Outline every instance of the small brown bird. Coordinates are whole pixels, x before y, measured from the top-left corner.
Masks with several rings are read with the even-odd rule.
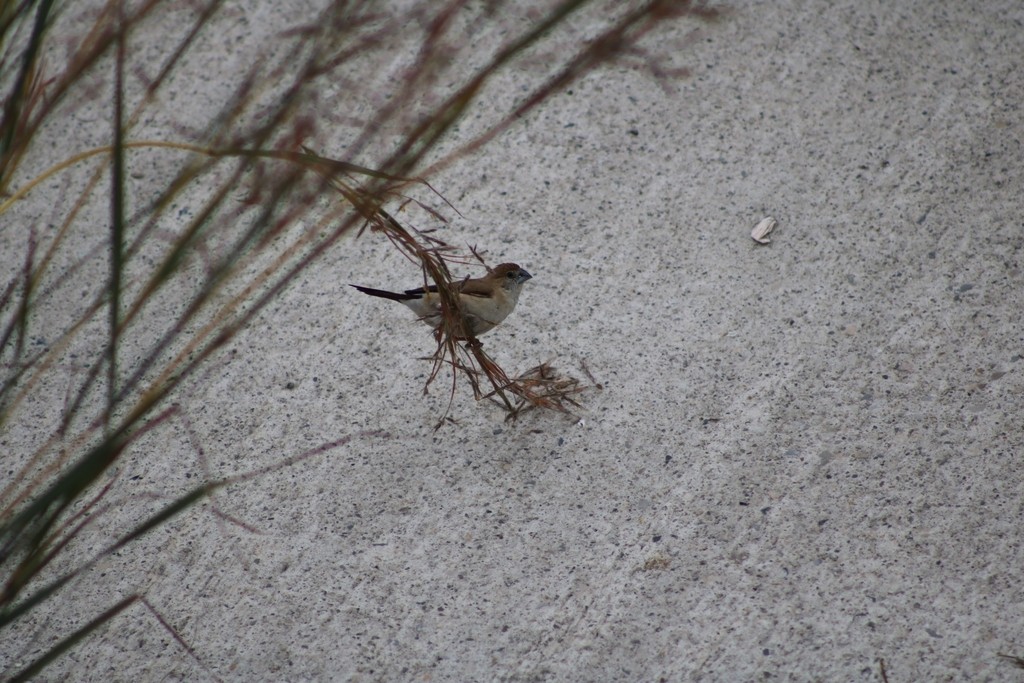
[[[451,283],[458,291],[460,304],[466,319],[469,335],[475,337],[491,330],[505,319],[515,308],[524,283],[532,277],[530,273],[513,262],[497,265],[487,276]],[[422,320],[436,330],[442,324],[441,302],[436,285],[407,290],[401,293],[375,289],[352,284],[354,288],[366,294],[400,302],[409,308]]]

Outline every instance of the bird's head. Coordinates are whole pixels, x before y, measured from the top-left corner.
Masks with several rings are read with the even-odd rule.
[[[501,281],[503,287],[507,289],[517,289],[528,280],[533,277],[530,273],[518,265],[513,263],[504,263],[497,266],[490,272],[488,277]]]

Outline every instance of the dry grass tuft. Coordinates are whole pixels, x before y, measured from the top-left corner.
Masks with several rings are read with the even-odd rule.
[[[450,370],[452,398],[461,376],[479,400],[494,401],[513,419],[536,408],[571,414],[585,385],[542,364],[512,378],[467,334],[448,264],[480,258],[480,254],[461,255],[430,232],[401,225],[391,214],[436,173],[480,149],[556,93],[607,62],[625,63],[665,81],[677,73],[668,54],[652,54],[641,43],[669,18],[718,16],[702,2],[655,0],[602,3],[595,0],[542,0],[541,9],[521,14],[516,2],[412,0],[400,12],[386,3],[331,3],[251,46],[235,30],[242,7],[216,0],[190,2],[95,0],[0,2],[0,236],[9,255],[6,282],[0,282],[0,429],[9,447],[0,494],[0,642],[11,643],[0,679],[29,679],[126,609],[144,607],[191,658],[199,655],[140,593],[122,594],[118,576],[98,577],[89,570],[218,492],[267,473],[265,466],[243,475],[203,479],[141,495],[120,474],[126,466],[163,457],[139,445],[158,432],[176,453],[194,452],[201,464],[205,447],[188,439],[190,396],[209,379],[210,366],[233,359],[225,350],[296,277],[326,255],[343,260],[342,237],[381,234],[439,287],[445,311],[427,387]],[[439,150],[501,73],[525,64],[532,81],[497,117],[480,119],[465,142]],[[82,592],[108,597],[107,608],[70,634],[59,630],[61,611],[80,617]],[[270,467],[290,467],[359,438],[385,438],[375,433],[343,434]],[[201,509],[247,534],[253,527],[220,512],[216,503]],[[330,159],[309,151],[336,146],[343,136],[343,159]],[[219,61],[225,43],[248,55],[237,62]],[[322,199],[330,189],[343,198],[321,214]],[[235,68],[197,80],[196,63],[211,69]],[[38,614],[39,632],[20,626]],[[196,107],[175,106],[195,91]],[[464,36],[483,34],[494,38],[470,44]],[[71,589],[89,576],[88,592]]]

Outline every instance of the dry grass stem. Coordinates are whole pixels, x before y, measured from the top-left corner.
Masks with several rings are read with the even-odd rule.
[[[51,0],[0,1],[0,222],[14,258],[0,290],[0,432],[11,444],[0,494],[0,643],[20,638],[0,678],[29,678],[140,600],[192,661],[200,655],[139,592],[118,593],[121,576],[99,577],[89,571],[219,491],[345,445],[351,437],[325,436],[321,445],[240,476],[214,476],[188,420],[214,361],[231,362],[224,350],[315,262],[349,256],[339,245],[345,236],[382,236],[439,288],[443,313],[425,389],[450,372],[449,411],[461,377],[477,399],[495,402],[511,420],[536,407],[570,415],[586,387],[542,364],[512,378],[467,334],[451,264],[485,263],[482,253],[457,251],[434,231],[402,224],[393,215],[412,202],[440,225],[445,217],[417,194],[441,197],[426,180],[484,146],[556,93],[605,62],[622,59],[663,79],[674,69],[637,45],[665,20],[684,15],[713,18],[704,3],[681,0],[629,0],[609,15],[597,0],[547,0],[543,12],[523,15],[515,3],[413,0],[400,11],[385,3],[333,3],[253,42],[237,30],[237,7],[221,0],[56,3]],[[168,457],[143,445],[158,435],[167,439],[169,452],[193,455],[204,477],[141,495],[120,472]],[[467,117],[482,97],[505,95],[500,77],[514,67],[524,86],[495,116]],[[224,512],[215,500],[201,509],[233,533],[252,533],[255,526]],[[81,628],[68,634],[54,625],[85,612]],[[79,600],[86,591],[107,600],[102,608]],[[244,58],[218,61],[227,42]],[[196,62],[221,71],[197,79]],[[343,149],[333,160],[310,149]],[[572,24],[593,27],[586,36],[572,32]],[[76,581],[87,582],[88,591],[69,590]],[[341,196],[323,210],[329,191]],[[451,135],[463,123],[469,133]]]

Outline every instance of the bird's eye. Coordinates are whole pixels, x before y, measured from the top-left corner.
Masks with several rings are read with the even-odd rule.
[[[511,271],[507,273],[506,277],[510,279],[515,279],[516,277],[516,273],[515,271]]]

